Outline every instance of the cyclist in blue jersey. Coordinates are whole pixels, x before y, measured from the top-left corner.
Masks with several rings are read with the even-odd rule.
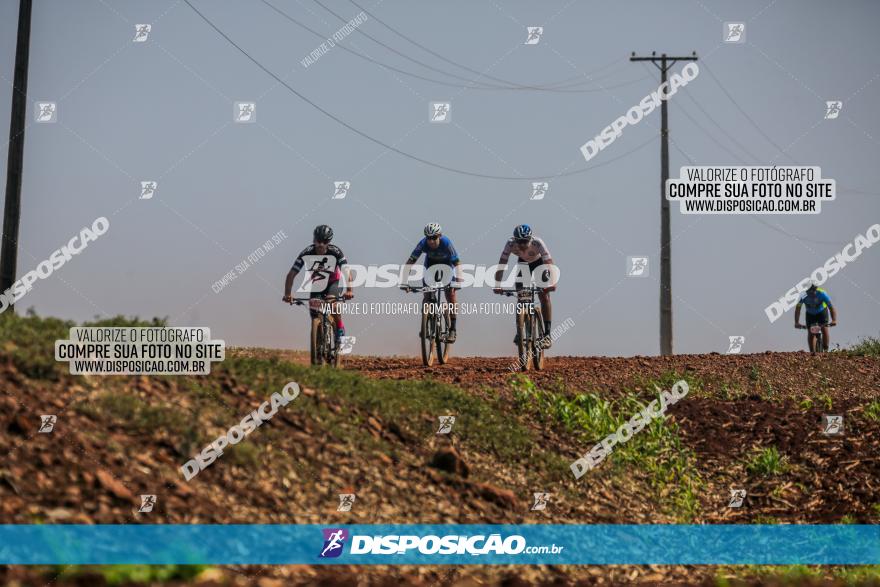
[[[424,237],[418,243],[405,263],[404,274],[408,274],[409,266],[413,264],[424,254],[425,258],[424,264],[426,273],[430,267],[437,265],[444,265],[453,267],[454,282],[460,282],[461,278],[454,269],[460,265],[460,260],[457,252],[451,240],[442,234],[442,227],[437,223],[429,223],[424,228]],[[446,299],[452,306],[452,311],[450,317],[450,328],[447,339],[448,344],[454,343],[456,339],[457,299],[457,288],[449,286],[445,288]],[[427,303],[427,293],[424,299]]]
[[[816,284],[812,283],[807,291],[803,293],[796,307],[794,316],[795,328],[808,328],[813,325],[821,325],[824,351],[829,350],[829,326],[837,325],[837,313],[827,292]],[[806,311],[805,318],[806,326],[800,325],[800,318],[801,306],[805,307]],[[808,333],[808,343],[811,353],[816,351],[813,347],[814,339]],[[829,321],[829,310],[830,312],[830,324]]]

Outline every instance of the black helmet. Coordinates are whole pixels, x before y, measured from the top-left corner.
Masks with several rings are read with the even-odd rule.
[[[314,240],[321,242],[329,243],[332,239],[334,234],[332,228],[327,225],[318,225],[314,230],[313,234]]]

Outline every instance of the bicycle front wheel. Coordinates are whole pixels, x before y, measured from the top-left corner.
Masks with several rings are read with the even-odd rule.
[[[530,351],[531,335],[530,320],[524,311],[520,311],[517,315],[517,337],[518,361],[521,371],[527,371],[530,369],[531,349]]]
[[[532,329],[532,363],[535,370],[542,370],[544,366],[545,358],[544,354],[545,350],[543,346],[542,341],[546,333],[545,331],[543,319],[540,313],[537,312],[531,316]]]
[[[433,313],[429,312],[422,313],[420,334],[421,346],[421,353],[424,366],[432,366],[435,358],[436,342],[435,323]]]
[[[310,345],[311,365],[321,365],[323,361],[323,355],[322,351],[323,341],[323,333],[322,320],[320,316],[312,317],[311,324]]]

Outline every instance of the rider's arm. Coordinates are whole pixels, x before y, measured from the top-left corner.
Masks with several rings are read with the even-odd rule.
[[[801,308],[803,304],[803,302],[799,301],[796,306],[795,308],[794,321],[796,328],[799,324],[799,320],[801,311]]]
[[[336,249],[337,253],[337,269],[340,273],[340,275],[344,282],[346,292],[350,294],[352,293],[351,278],[346,256],[341,249],[337,247]]]
[[[505,246],[502,252],[498,263],[501,267],[495,273],[496,288],[500,288],[504,270],[508,263],[509,258],[512,251],[513,243],[513,239],[509,239],[505,244]]]
[[[293,284],[297,274],[299,272],[292,267],[289,271],[285,279],[284,298],[289,298],[291,294]]]
[[[837,315],[836,310],[831,301],[830,297],[827,293],[823,291],[824,292],[820,292],[820,299],[825,302],[830,311],[831,317],[831,322],[836,324],[837,320]]]
[[[408,281],[410,266],[414,264],[419,259],[423,252],[426,244],[426,239],[422,238],[417,244],[408,258],[405,262],[400,277],[401,285],[404,285],[404,277],[406,277],[406,283]]]
[[[293,264],[286,277],[285,284],[285,298],[289,298],[291,294],[293,284],[297,275],[304,265],[303,255],[307,253],[308,247],[298,255]]]
[[[448,252],[450,257],[450,264],[454,267],[458,267],[461,263],[460,259],[456,250],[451,240],[446,237],[446,243],[448,248]],[[462,279],[459,273],[457,271],[455,274],[455,281],[459,283]]]

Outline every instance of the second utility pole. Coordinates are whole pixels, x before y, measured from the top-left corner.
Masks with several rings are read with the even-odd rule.
[[[661,355],[673,355],[672,318],[671,265],[670,207],[665,195],[665,189],[666,181],[669,177],[668,112],[666,99],[661,101],[661,237],[660,264],[660,345]],[[682,57],[669,57],[664,53],[657,57],[655,52],[649,57],[637,57],[633,51],[630,61],[650,61],[661,70],[661,85],[665,85],[667,81],[667,70],[678,61],[696,61],[697,57],[695,51],[692,56]]]

